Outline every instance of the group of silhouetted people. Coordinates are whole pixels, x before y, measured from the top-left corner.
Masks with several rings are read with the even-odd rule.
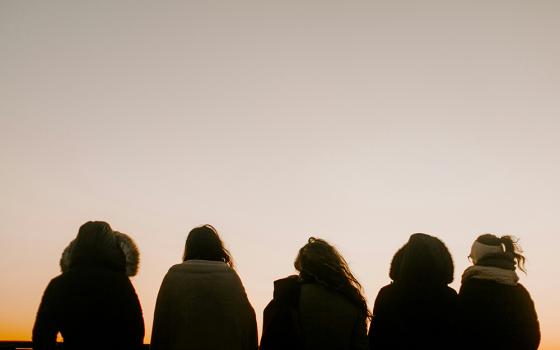
[[[186,240],[182,263],[172,266],[163,279],[156,302],[150,348],[156,350],[281,350],[426,349],[445,349],[524,350],[537,349],[540,342],[539,323],[533,302],[528,292],[518,281],[517,268],[523,271],[525,259],[515,240],[509,236],[498,237],[491,234],[480,235],[472,245],[469,257],[473,264],[463,272],[459,294],[447,285],[453,281],[454,267],[452,258],[444,243],[436,237],[420,233],[413,234],[394,256],[390,265],[389,276],[393,281],[379,291],[372,312],[368,308],[362,287],[337,249],[324,240],[312,237],[298,252],[294,265],[299,274],[274,281],[273,299],[264,309],[262,334],[259,347],[255,313],[235,270],[233,260],[214,227],[205,225],[191,229]],[[129,278],[137,273],[140,253],[134,242],[128,235],[113,231],[107,222],[91,221],[81,226],[77,236],[64,251],[60,263],[62,273],[51,281],[44,292],[33,330],[33,345],[36,350],[55,349],[58,332],[64,337],[64,350],[81,349],[141,349],[144,336],[144,324],[141,306]]]

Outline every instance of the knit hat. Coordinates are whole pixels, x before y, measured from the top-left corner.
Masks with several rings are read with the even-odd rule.
[[[471,248],[471,252],[469,256],[472,260],[475,265],[486,256],[495,255],[505,253],[505,247],[501,243],[498,245],[494,245],[482,243],[477,240],[475,240]]]

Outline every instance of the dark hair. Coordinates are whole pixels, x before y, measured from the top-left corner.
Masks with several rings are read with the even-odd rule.
[[[71,269],[77,266],[90,266],[105,267],[117,270],[125,271],[126,267],[125,256],[109,224],[101,221],[89,221],[82,225],[74,242],[73,241],[72,253],[70,257],[69,268]]]
[[[218,234],[217,230],[212,225],[206,224],[195,228],[190,231],[185,244],[185,248],[183,256],[183,261],[194,259],[202,260],[219,261],[223,262],[233,268],[234,266],[233,260],[229,251],[225,247]]]
[[[509,235],[498,237],[492,234],[483,234],[477,238],[477,241],[483,244],[487,245],[498,246],[503,245],[505,251],[505,255],[515,261],[517,265],[521,271],[526,272],[525,265],[526,258],[522,255],[523,251],[518,243],[519,239],[513,236]]]
[[[431,286],[436,285],[447,285],[453,281],[454,265],[451,255],[443,242],[438,238],[422,233],[415,233],[410,236],[409,240],[403,248],[402,257],[400,257],[400,266],[398,267],[397,280],[406,283]]]
[[[295,268],[300,272],[300,278],[305,282],[311,282],[320,284],[330,290],[337,292],[345,297],[358,308],[365,320],[371,318],[371,314],[367,306],[367,301],[363,294],[363,289],[361,285],[352,273],[347,263],[335,247],[331,245],[324,240],[312,237],[308,239],[308,243],[301,248],[294,263]]]

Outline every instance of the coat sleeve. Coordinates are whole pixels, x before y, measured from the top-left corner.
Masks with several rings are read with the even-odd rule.
[[[57,335],[60,329],[60,322],[56,311],[61,309],[57,302],[58,297],[56,289],[56,284],[55,280],[52,280],[47,287],[43,295],[37,314],[32,334],[33,349],[38,350],[56,350],[56,341]]]
[[[167,295],[168,283],[168,275],[166,275],[160,287],[157,298],[155,307],[152,330],[150,345],[150,350],[164,350],[170,348],[169,343],[169,335],[168,330],[170,329],[169,318],[169,296]]]
[[[256,320],[256,315],[254,310],[252,306],[249,303],[250,312],[249,323],[250,321],[250,326],[248,338],[249,344],[249,349],[254,350],[258,350],[258,332]]]
[[[131,282],[127,278],[128,282],[129,293],[129,297],[128,310],[126,311],[130,318],[129,320],[130,330],[129,332],[130,338],[133,343],[132,348],[141,349],[143,344],[145,332],[144,322],[143,315],[140,302],[137,295],[135,290]]]
[[[379,292],[376,298],[373,310],[373,316],[368,335],[369,339],[369,348],[377,350],[390,349],[394,346],[395,328],[391,325],[390,316],[385,304],[389,301],[386,300],[386,286],[379,291]]]
[[[232,275],[233,279],[233,283],[232,288],[235,288],[239,294],[240,301],[242,306],[241,307],[240,314],[245,315],[243,323],[244,325],[244,329],[242,337],[243,337],[242,341],[244,345],[243,348],[250,350],[258,350],[258,332],[256,320],[256,315],[254,309],[251,304],[246,293],[242,282],[240,278],[232,268],[230,271]]]
[[[271,329],[270,327],[277,314],[277,306],[275,301],[276,300],[272,299],[265,308],[263,312],[263,325],[261,337],[260,350],[269,350],[270,348],[269,344],[272,340]]]
[[[527,349],[534,349],[536,350],[539,346],[541,338],[540,330],[540,326],[534,303],[528,291],[523,287],[521,287],[523,292],[523,311],[522,313],[525,324],[519,329],[523,329],[526,333],[526,338],[527,343],[525,347]]]

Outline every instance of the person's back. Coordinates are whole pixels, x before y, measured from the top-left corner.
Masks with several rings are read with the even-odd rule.
[[[372,325],[370,331],[370,349],[446,349],[453,348],[456,334],[457,293],[452,289],[446,286],[435,288],[429,288],[419,287],[413,288],[393,283],[382,288],[378,294],[374,307]]]
[[[159,292],[156,309],[154,316],[154,326],[152,338],[152,349],[218,349],[244,350],[256,348],[256,329],[254,312],[247,298],[241,282],[234,270],[221,261],[188,260],[171,268],[165,277]]]
[[[62,266],[63,273],[51,281],[45,291],[37,316],[33,331],[34,349],[54,349],[57,332],[62,335],[64,342],[64,349],[140,349],[143,343],[144,326],[140,303],[126,272],[123,252],[117,249],[117,240],[107,224],[93,222],[82,226],[67,266]]]
[[[540,342],[540,331],[538,319],[533,302],[528,291],[518,281],[518,277],[515,271],[516,263],[523,269],[524,257],[518,253],[518,247],[511,237],[507,236],[499,238],[493,235],[487,234],[478,237],[471,249],[471,255],[474,265],[465,270],[459,296],[459,311],[463,344],[464,349],[475,347],[484,350],[536,350]]]
[[[288,345],[291,350],[303,349],[308,350],[367,350],[368,346],[367,330],[368,308],[361,286],[350,270],[348,264],[336,249],[324,240],[310,237],[307,244],[300,249],[294,265],[299,275],[275,281],[274,298],[265,309],[263,320],[263,336],[261,340],[261,350],[284,350]]]
[[[48,319],[53,320],[51,325],[56,326],[64,340],[64,349],[139,349],[142,343],[144,334],[143,322],[138,299],[128,278],[122,273],[104,269],[89,269],[85,268],[69,271],[52,280],[45,293],[44,300],[48,300],[39,312],[34,334],[37,349],[43,348],[40,339],[50,334],[40,325]]]
[[[429,235],[416,233],[412,235],[407,243],[394,255],[391,265],[389,276],[394,282],[382,288],[379,292],[374,305],[372,322],[369,332],[370,349],[382,350],[387,349],[451,349],[457,345],[456,328],[457,310],[457,293],[447,285],[453,280],[453,262],[450,254],[444,243],[437,238]]]
[[[183,263],[172,266],[166,275],[159,290],[155,309],[151,345],[151,350],[173,350],[177,349],[208,350],[257,350],[257,334],[255,313],[248,299],[241,281],[233,268],[233,263],[230,255],[223,245],[215,229],[208,224],[191,230],[186,241]]]
[[[520,283],[514,286],[506,285],[487,280],[480,280],[472,279],[462,285],[459,295],[459,302],[464,328],[464,335],[468,337],[467,343],[475,345],[477,349],[492,350],[506,349],[511,350],[518,349],[522,350],[537,349],[540,337],[534,305],[528,292]]]
[[[301,291],[299,305],[300,326],[303,334],[303,348],[310,350],[315,349],[332,350],[345,350],[367,348],[366,325],[358,308],[343,296],[320,285],[315,283],[304,283],[301,287]]]

